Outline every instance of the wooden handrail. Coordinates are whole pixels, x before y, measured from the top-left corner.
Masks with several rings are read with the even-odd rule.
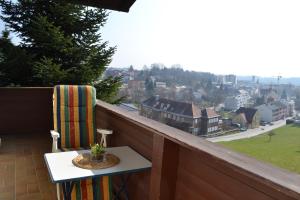
[[[261,192],[274,199],[300,199],[300,175],[285,170],[233,151],[225,148],[220,145],[212,143],[198,137],[160,123],[121,108],[98,100],[97,105],[109,115],[113,115],[124,120],[124,122],[133,124],[173,142],[183,147],[187,148],[201,156],[201,160],[208,166],[221,173],[231,177],[252,188]]]

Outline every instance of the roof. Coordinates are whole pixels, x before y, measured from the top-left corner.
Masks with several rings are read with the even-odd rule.
[[[132,104],[122,103],[118,106],[125,109],[129,111],[138,111],[138,108],[134,105]]]
[[[257,111],[257,109],[253,108],[240,107],[236,112],[236,114],[244,114],[248,123],[252,123],[253,119],[253,118],[255,115]]]
[[[203,117],[210,118],[217,117],[221,116],[219,115],[211,108],[206,108],[201,110],[201,114]]]
[[[83,5],[84,5],[101,8],[108,9],[112,10],[125,12],[129,12],[130,7],[134,4],[135,0],[70,0],[70,2],[79,3]]]
[[[284,103],[277,101],[274,102],[266,104],[261,104],[263,105],[258,106],[258,108],[265,107],[273,111],[277,110],[278,109],[285,109],[287,107]]]
[[[272,105],[276,106],[278,108],[283,108],[287,106],[282,102],[278,101],[274,101],[276,102],[272,102]]]
[[[172,100],[164,98],[161,98],[154,96],[146,100],[141,104],[158,110],[161,110],[187,116],[195,118],[200,118],[201,116],[201,112],[199,108],[192,103],[182,102]]]

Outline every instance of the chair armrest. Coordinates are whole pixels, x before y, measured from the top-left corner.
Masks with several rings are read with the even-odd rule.
[[[105,147],[107,147],[107,143],[106,139],[107,135],[111,135],[113,132],[112,130],[102,129],[97,129],[97,135],[98,133],[101,137],[100,144],[101,144]]]
[[[60,134],[56,131],[52,130],[50,131],[52,138],[59,138],[60,136]]]
[[[53,141],[52,148],[52,152],[59,152],[57,145],[57,141],[60,136],[61,135],[57,132],[53,130],[50,131]]]
[[[112,130],[104,129],[97,129],[97,133],[103,135],[101,134],[108,135],[109,135],[113,133],[113,131]]]

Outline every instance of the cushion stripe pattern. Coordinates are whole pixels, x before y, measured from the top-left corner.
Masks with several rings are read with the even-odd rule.
[[[91,86],[75,85],[59,85],[54,87],[53,102],[54,130],[60,133],[60,137],[58,140],[58,147],[63,151],[80,150],[89,148],[90,144],[95,143],[96,139],[95,113],[96,101],[96,92],[95,88]],[[112,199],[111,184],[111,177],[107,176],[97,178],[81,180],[76,182],[71,194],[72,200],[107,200]]]
[[[96,94],[95,88],[91,86],[86,86],[60,85],[54,87],[54,99],[53,103],[54,109],[54,129],[61,134],[61,136],[58,141],[58,146],[61,148],[87,147],[94,143],[96,137],[95,116]]]

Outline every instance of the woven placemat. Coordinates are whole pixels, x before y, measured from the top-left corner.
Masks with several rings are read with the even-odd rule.
[[[120,159],[116,156],[112,154],[107,154],[106,153],[105,158],[107,158],[102,161],[100,161],[92,160],[92,157],[90,153],[85,153],[79,155],[72,160],[72,163],[76,166],[85,169],[103,169],[111,167],[117,165],[120,161]]]

